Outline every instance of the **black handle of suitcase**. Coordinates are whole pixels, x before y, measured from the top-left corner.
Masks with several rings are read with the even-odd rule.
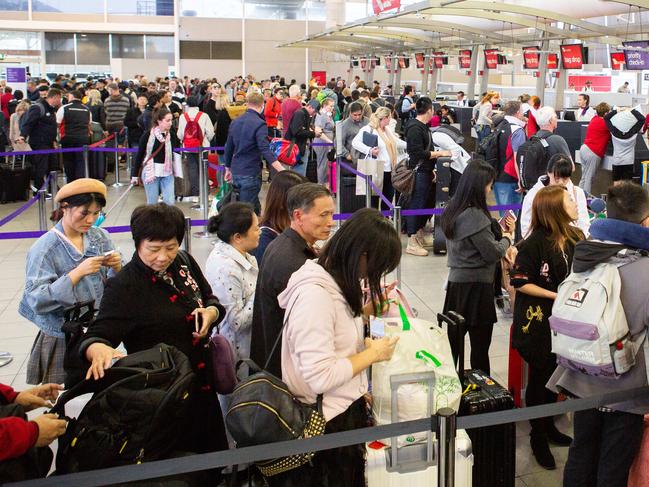
[[[458,342],[457,344],[458,356],[456,364],[456,369],[461,382],[464,378],[464,331],[466,322],[465,318],[455,311],[449,311],[445,314],[441,313],[437,313],[437,318],[440,328],[443,322],[450,326],[454,326],[458,328]]]

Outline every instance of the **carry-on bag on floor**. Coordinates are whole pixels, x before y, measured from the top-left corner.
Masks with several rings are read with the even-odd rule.
[[[474,459],[473,471],[474,487],[513,487],[515,483],[515,472],[516,438],[515,423],[472,429],[468,431],[472,443]],[[514,401],[510,392],[485,373],[477,369],[463,370],[464,358],[464,335],[465,319],[458,314],[450,311],[446,314],[438,314],[438,321],[446,323],[450,326],[457,326],[459,339],[458,348],[459,353],[458,362],[458,370],[465,391],[463,395],[459,415],[472,415],[504,410],[514,409]]]
[[[182,177],[174,177],[174,187],[175,197],[181,199],[181,200],[185,197],[191,196],[191,184],[189,176],[189,163],[188,159],[186,155],[182,155]],[[200,157],[199,162],[200,164]]]
[[[509,353],[508,376],[508,388],[513,397],[515,406],[518,407],[525,407],[525,393],[528,382],[528,366],[526,361],[522,358],[517,350],[511,346],[512,340],[513,327],[510,327],[510,340]]]
[[[437,439],[431,431],[426,434],[426,442],[409,444],[394,448],[387,444],[397,445],[397,438],[393,438],[389,441],[375,441],[366,445],[367,455],[366,475],[368,487],[399,487],[403,486],[414,487],[424,486],[433,487],[437,485],[438,463],[436,454],[437,448]],[[456,434],[455,447],[455,487],[470,487],[472,483],[472,467],[473,459],[471,442],[465,430],[458,430]],[[416,382],[426,383],[430,392],[428,398],[428,413],[432,414],[434,401],[432,392],[435,386],[435,372],[425,372],[412,374],[398,374],[390,377],[390,384],[392,395],[392,420],[395,424],[399,417],[397,396],[399,387]]]
[[[0,164],[0,203],[4,203],[18,201],[24,201],[29,199],[29,195],[31,175],[31,167],[25,165],[26,157],[22,157],[18,168],[14,158],[11,164]]]
[[[449,194],[451,182],[451,158],[447,157],[441,157],[437,159],[436,166],[435,201],[435,208],[444,208],[450,199]],[[446,238],[441,228],[440,219],[436,215],[433,220],[433,253],[438,255],[442,254],[446,254]]]
[[[341,181],[341,187],[340,194],[336,196],[341,200],[340,207],[342,213],[352,213],[357,210],[365,207],[365,196],[356,196],[356,177],[354,176],[343,175]]]

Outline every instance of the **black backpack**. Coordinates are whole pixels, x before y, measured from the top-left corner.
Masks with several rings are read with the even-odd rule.
[[[286,384],[272,374],[259,368],[252,360],[239,361],[237,368],[246,363],[254,373],[237,385],[231,395],[231,403],[226,415],[226,427],[238,447],[243,447],[311,437],[324,434],[326,423],[322,410],[322,395],[317,395],[317,404],[311,405],[302,403],[290,392]],[[311,452],[255,463],[265,477],[276,475],[297,468],[311,460],[315,453]],[[264,368],[267,368],[281,340],[283,330],[288,318],[289,312],[287,312],[282,328],[272,348]]]
[[[499,173],[500,173],[504,164],[502,146],[502,142],[507,140],[511,133],[511,128],[509,122],[503,120],[494,128],[490,134],[479,142],[476,149],[477,156],[492,166]]]
[[[94,300],[87,301],[78,303],[64,310],[64,323],[61,329],[65,335],[66,349],[63,362],[65,374],[64,382],[67,390],[71,388],[83,380],[90,364],[79,354],[79,348],[85,333],[89,325],[94,321],[95,313]]]
[[[402,110],[403,103],[406,97],[402,95],[397,102],[396,107],[395,105],[395,110],[400,119],[405,121],[406,120],[410,119],[410,113],[403,113]]]
[[[195,377],[188,358],[175,348],[164,344],[159,344],[150,349],[131,354],[119,360],[111,368],[106,369],[104,377],[98,380],[84,380],[61,395],[51,412],[65,417],[65,404],[76,397],[89,393],[95,393],[76,419],[70,419],[65,434],[59,438],[56,465],[56,474],[62,474],[138,463],[155,460],[179,449],[178,440],[182,438],[186,423],[191,414],[190,409],[195,381]]]
[[[516,162],[519,173],[519,181],[522,187],[527,190],[531,189],[536,183],[540,177],[546,174],[548,162],[550,157],[547,149],[549,146],[546,138],[551,134],[541,137],[535,134],[518,148],[516,155]]]

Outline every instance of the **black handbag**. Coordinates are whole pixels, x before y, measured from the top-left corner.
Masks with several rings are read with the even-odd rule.
[[[285,383],[272,374],[262,369],[250,359],[238,361],[237,369],[244,364],[248,365],[253,374],[244,380],[238,383],[231,395],[231,403],[226,415],[227,429],[238,447],[243,447],[317,436],[324,434],[326,423],[322,410],[322,394],[317,396],[316,404],[312,405],[300,402],[290,391]],[[264,476],[269,477],[297,468],[309,462],[316,452],[310,452],[257,462],[256,465]],[[264,367],[266,369],[280,342],[288,317],[288,312],[284,323]]]

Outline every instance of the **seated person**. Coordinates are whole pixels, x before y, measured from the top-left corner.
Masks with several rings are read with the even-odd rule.
[[[108,280],[96,320],[91,324],[80,346],[80,354],[92,363],[86,377],[100,378],[115,359],[123,355],[115,349],[122,342],[128,354],[141,351],[162,343],[175,347],[188,357],[197,378],[192,404],[194,415],[187,419],[184,438],[180,439],[178,450],[199,453],[227,449],[227,445],[220,407],[212,383],[212,375],[208,371],[211,358],[206,344],[212,328],[225,318],[225,310],[213,293],[199,266],[190,254],[179,249],[184,235],[184,216],[181,210],[163,203],[152,205],[143,205],[133,211],[130,224],[136,250],[131,260],[115,278]]]

